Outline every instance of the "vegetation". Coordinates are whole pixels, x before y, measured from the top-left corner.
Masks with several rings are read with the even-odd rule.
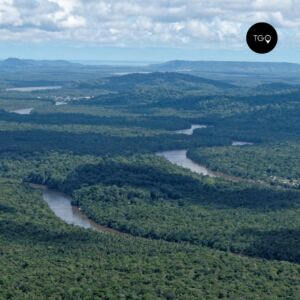
[[[232,252],[271,259],[275,259],[299,262],[299,235],[295,232],[300,225],[298,216],[300,204],[300,191],[280,190],[246,184],[226,182],[222,180],[201,178],[177,167],[173,166],[161,159],[149,156],[108,159],[104,159],[99,162],[89,163],[90,157],[79,159],[65,155],[57,166],[61,165],[58,171],[54,168],[52,161],[58,155],[54,155],[49,158],[41,160],[38,169],[30,165],[27,177],[28,181],[40,184],[45,184],[73,196],[74,204],[81,207],[90,218],[103,225],[134,235],[155,239],[162,239],[174,242],[186,242]],[[79,166],[72,169],[70,167],[77,164]]]
[[[114,299],[118,298],[137,299],[188,299],[202,297],[206,299],[252,297],[270,299],[274,296],[294,299],[297,295],[297,290],[299,266],[281,262],[271,262],[243,257],[183,244],[169,243],[92,232],[68,225],[54,217],[45,204],[40,200],[41,194],[12,180],[1,180],[0,207],[1,236],[0,261],[1,265],[0,292],[0,299]],[[243,269],[243,277],[239,276]]]
[[[0,126],[0,269],[0,299],[223,299],[298,299],[300,283],[300,217],[299,162],[300,114],[298,78],[291,79],[291,84],[278,84],[278,74],[254,89],[257,79],[249,74],[249,85],[241,87],[236,84],[243,80],[232,72],[230,81],[206,79],[185,74],[171,73],[136,74],[112,77],[112,73],[122,71],[132,72],[134,68],[126,70],[115,67],[88,67],[60,62],[39,64],[31,61],[8,60],[0,64],[1,73],[0,80]],[[86,215],[98,223],[119,230],[119,234],[100,233],[68,225],[57,218],[42,199],[41,192],[33,190],[27,183],[43,184],[72,196],[73,204],[79,206]],[[236,181],[225,178],[207,178],[178,167],[155,155],[157,151],[187,149],[190,158],[215,170],[242,178]],[[60,90],[36,91],[25,93],[5,90],[5,88],[44,85],[60,85]],[[206,124],[208,128],[195,130],[193,135],[176,134],[176,130],[189,128],[192,124]],[[19,115],[8,111],[33,106],[33,114]],[[255,142],[255,146],[231,147],[233,141]],[[229,68],[226,64],[214,67],[213,73]],[[273,65],[267,65],[265,76],[271,76]],[[57,99],[66,101],[68,105],[54,106]],[[172,70],[184,62],[173,62],[169,66]],[[150,67],[164,71],[168,64]],[[193,67],[193,74],[200,74],[201,70]],[[284,69],[294,68],[283,65]],[[240,68],[238,63],[233,69]]]
[[[300,147],[299,143],[291,142],[282,143],[242,147],[228,147],[208,148],[192,149],[188,154],[191,159],[207,166],[213,170],[240,177],[264,181],[274,185],[282,185],[282,186],[298,188],[300,187],[300,166]]]

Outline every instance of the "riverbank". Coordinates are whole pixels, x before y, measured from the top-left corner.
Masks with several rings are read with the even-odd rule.
[[[81,227],[87,229],[91,229],[101,233],[107,233],[120,234],[122,233],[109,227],[102,226],[88,218],[81,209],[82,208],[72,205],[72,198],[65,194],[56,190],[50,189],[45,185],[34,184],[30,184],[31,187],[35,189],[41,190],[43,194],[43,200],[48,204],[49,208],[53,211],[56,216],[68,224],[70,224]]]
[[[190,170],[191,171],[200,175],[206,176],[214,178],[222,178],[228,180],[234,181],[235,182],[240,181],[244,181],[243,179],[225,174],[220,172],[216,172],[211,170],[204,166],[196,163],[190,159],[187,155],[188,151],[187,149],[182,149],[184,150],[177,150],[158,152],[156,154],[157,156],[162,157],[166,159],[173,164]]]

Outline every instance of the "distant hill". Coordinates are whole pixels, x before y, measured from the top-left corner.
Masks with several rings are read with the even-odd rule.
[[[179,60],[145,66],[133,66],[85,65],[62,60],[37,60],[13,58],[9,58],[0,62],[0,70],[2,73],[2,85],[7,87],[18,86],[28,78],[33,78],[38,81],[52,81],[61,84],[68,82],[73,85],[74,81],[84,88],[99,88],[112,89],[121,91],[143,87],[156,87],[169,88],[173,90],[184,90],[202,87],[209,89],[229,89],[238,86],[244,86],[255,87],[259,85],[265,84],[281,82],[285,84],[293,84],[300,85],[300,64],[280,63],[205,61],[185,61]],[[263,90],[272,89],[272,87],[262,87]]]
[[[291,63],[255,62],[245,62],[223,61],[188,61],[177,60],[159,64],[155,64],[150,66],[151,69],[158,71],[181,72],[190,72],[194,71],[198,72],[219,73],[237,73],[241,74],[246,73],[267,73],[269,74],[282,72],[285,73],[291,72],[293,73],[300,72],[300,65]]]
[[[11,80],[23,82],[28,78],[45,81],[68,82],[78,81],[82,80],[90,82],[96,81],[108,76],[112,76],[115,74],[129,73],[144,71],[149,71],[140,68],[142,67],[130,67],[126,66],[122,67],[118,66],[100,65],[86,65],[78,63],[66,61],[67,60],[35,60],[29,59],[9,58],[4,60],[0,61],[0,70],[2,74],[2,78],[4,81],[8,81],[8,86],[11,87]]]
[[[121,71],[126,72],[127,69],[130,73],[135,72],[160,72],[193,73],[193,72],[219,73],[256,74],[268,74],[270,75],[274,73],[300,73],[300,64],[286,63],[276,63],[270,62],[266,63],[262,62],[245,62],[223,61],[192,61],[176,60],[158,64],[153,64],[148,66],[134,67],[127,66],[119,67],[106,65],[104,66],[83,65],[79,63],[70,62],[65,60],[35,60],[29,59],[9,58],[0,62],[0,67],[44,67],[74,67],[87,69],[102,70],[110,69],[114,71]],[[148,74],[139,74],[143,76]]]
[[[0,66],[6,67],[10,67],[25,66],[28,64],[28,61],[19,59],[17,58],[9,58],[5,60],[0,62]]]
[[[167,87],[175,89],[188,89],[204,87],[209,88],[209,87],[227,89],[236,87],[234,85],[221,81],[208,79],[186,74],[171,72],[153,72],[155,73],[143,74],[139,73],[123,75],[124,76],[117,76],[109,77],[105,79],[102,85],[107,89],[119,90],[130,90],[135,89],[141,87]]]
[[[1,61],[0,62],[0,67],[7,68],[17,68],[22,67],[20,68],[33,67],[61,67],[80,66],[80,64],[74,63],[69,62],[64,60],[34,60],[26,59],[12,58],[8,58],[8,59]]]

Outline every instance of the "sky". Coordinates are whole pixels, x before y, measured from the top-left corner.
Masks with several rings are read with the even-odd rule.
[[[93,60],[106,61],[153,61],[157,62],[177,59],[194,60],[286,61],[300,63],[300,0],[149,0],[12,0],[0,0],[0,59],[11,57],[43,59]],[[250,26],[258,22],[267,22],[273,25],[277,30],[279,37],[278,45],[271,53],[262,55],[253,53],[247,46],[245,40],[246,33]]]

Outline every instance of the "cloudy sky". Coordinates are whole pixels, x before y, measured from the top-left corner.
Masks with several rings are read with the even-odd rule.
[[[0,0],[0,58],[11,56],[30,58],[70,59],[159,61],[171,59],[253,60],[294,61],[300,62],[299,54],[300,46],[300,0],[153,0]],[[279,34],[279,43],[277,47],[271,54],[265,55],[253,54],[247,47],[245,43],[245,36],[249,27],[256,22],[269,22],[276,28]]]

